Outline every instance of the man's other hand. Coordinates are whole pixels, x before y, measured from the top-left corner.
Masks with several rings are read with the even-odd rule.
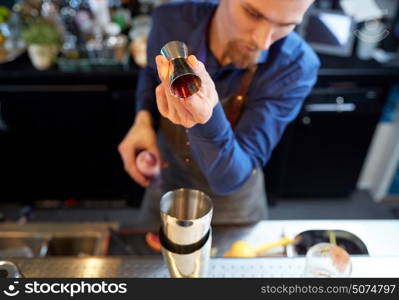
[[[152,118],[149,112],[145,110],[142,110],[137,113],[134,124],[119,145],[118,149],[123,161],[125,171],[139,184],[144,187],[148,187],[152,181],[142,174],[137,168],[136,159],[139,152],[143,150],[147,150],[156,156],[157,161],[161,162],[161,158],[159,149],[157,145],[157,140],[156,133],[152,126]]]

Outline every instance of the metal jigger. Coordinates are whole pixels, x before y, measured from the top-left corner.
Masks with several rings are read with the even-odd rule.
[[[186,44],[182,42],[178,41],[171,41],[162,47],[161,54],[171,62],[172,66],[172,70],[169,75],[169,83],[170,89],[173,95],[180,98],[186,98],[191,96],[196,93],[200,89],[201,85],[201,79],[195,74],[193,70],[190,66],[187,61],[188,55],[188,49]]]
[[[210,198],[203,192],[196,190],[182,188],[177,190],[171,191],[162,196],[160,204],[160,210],[162,225],[159,236],[160,238],[162,254],[167,265],[171,276],[177,278],[198,277],[202,277],[206,275],[210,258],[211,240],[211,222],[213,210],[213,206]]]

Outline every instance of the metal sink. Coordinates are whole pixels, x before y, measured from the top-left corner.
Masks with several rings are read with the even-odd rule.
[[[34,257],[57,256],[89,256],[93,255],[98,256],[106,255],[108,250],[109,238],[109,228],[117,229],[117,224],[112,223],[29,223],[24,225],[12,224],[4,224],[0,225],[0,258],[25,257],[30,258]]]
[[[107,237],[99,236],[92,236],[70,237],[54,237],[49,240],[48,247],[47,256],[75,256],[98,255],[106,255],[108,242],[103,240],[108,238]]]
[[[327,243],[331,242],[329,235],[331,233],[335,236],[335,240],[336,244],[344,249],[351,255],[369,255],[368,249],[364,243],[359,237],[352,233],[344,230],[307,230],[299,233],[295,236],[296,240],[298,237],[298,242],[294,245],[287,248],[287,256],[307,255],[306,254],[309,248],[318,243]]]

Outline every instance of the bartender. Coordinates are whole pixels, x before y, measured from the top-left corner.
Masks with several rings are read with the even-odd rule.
[[[133,125],[118,147],[126,171],[140,186],[147,187],[141,209],[142,221],[159,221],[159,205],[161,196],[168,191],[180,188],[188,188],[201,190],[211,197],[214,207],[213,224],[239,224],[256,222],[267,217],[267,204],[262,167],[268,162],[274,148],[279,141],[286,127],[297,115],[304,101],[315,83],[319,66],[319,61],[313,50],[292,30],[299,24],[313,0],[221,0],[217,3],[189,2],[170,3],[159,6],[153,13],[153,22],[147,46],[148,66],[141,70],[136,91],[136,117]],[[177,98],[171,94],[168,81],[169,61],[159,54],[162,47],[173,39],[187,44],[191,54],[187,61],[202,81],[200,91],[186,99]],[[143,150],[148,150],[162,163],[161,184],[151,186],[151,180],[138,170],[136,163],[137,154]]]

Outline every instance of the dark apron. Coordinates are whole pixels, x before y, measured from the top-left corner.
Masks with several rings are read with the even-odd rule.
[[[182,188],[187,188],[200,190],[207,194],[212,200],[214,208],[212,224],[244,224],[253,223],[263,219],[267,218],[267,204],[264,183],[263,169],[254,169],[250,177],[239,190],[228,195],[217,195],[213,193],[205,177],[193,158],[188,141],[186,129],[182,126],[174,124],[165,118],[161,117],[160,124],[160,128],[158,132],[158,144],[163,160],[167,162],[168,166],[162,170],[160,184],[147,188],[144,195],[141,210],[141,221],[147,223],[154,223],[158,224],[160,221],[160,209],[159,205],[161,196],[171,190]],[[230,97],[221,101],[224,108],[228,105],[232,98]]]

